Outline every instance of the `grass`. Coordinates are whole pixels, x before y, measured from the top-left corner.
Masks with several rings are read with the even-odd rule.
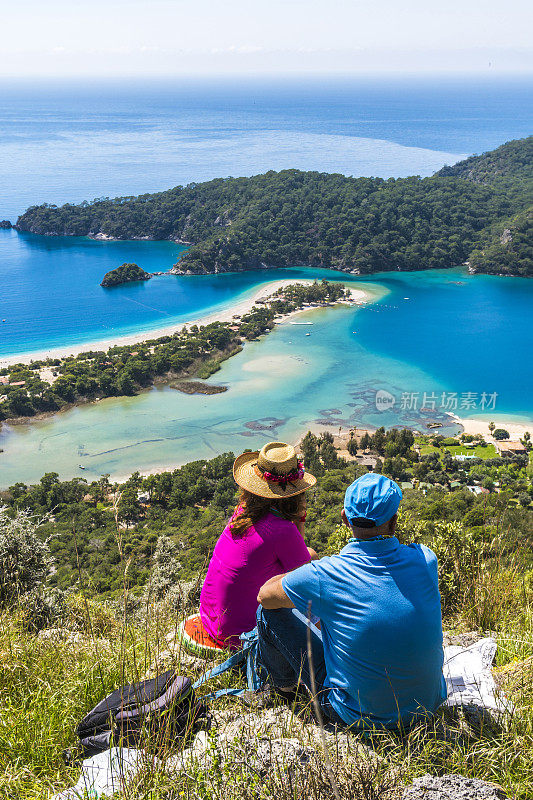
[[[498,456],[496,449],[491,443],[487,445],[478,445],[474,448],[471,448],[459,445],[445,446],[441,448],[437,448],[430,445],[420,445],[420,451],[421,455],[427,455],[441,452],[445,450],[451,453],[454,457],[458,455],[471,455],[483,459],[490,459]]]
[[[119,683],[140,678],[148,665],[154,666],[172,620],[163,603],[145,626],[138,622],[112,628],[105,639],[95,640],[88,634],[74,647],[68,641],[48,640],[23,631],[11,614],[2,616],[0,684],[0,797],[15,800],[40,800],[48,797],[50,792],[76,783],[80,768],[64,766],[61,751],[75,744],[74,727],[88,709]],[[342,798],[395,798],[398,786],[428,772],[435,774],[453,772],[494,781],[523,800],[533,797],[533,674],[532,665],[515,688],[511,688],[517,665],[533,655],[530,612],[517,620],[501,608],[497,637],[499,646],[499,673],[506,678],[515,711],[502,726],[487,726],[486,730],[469,727],[461,715],[440,714],[435,725],[422,726],[403,739],[389,732],[375,737],[372,750],[379,756],[380,769],[376,772],[371,751],[344,757],[333,739],[330,743],[333,776]],[[241,741],[222,744],[223,757],[217,741],[224,725],[211,735],[211,746],[218,759],[225,758],[222,778],[214,766],[207,767],[204,757],[189,772],[171,778],[161,769],[149,769],[138,777],[134,786],[124,790],[124,797],[157,800],[176,798],[272,798],[288,800],[292,797],[329,798],[333,796],[321,748],[315,741],[316,759],[306,767],[306,793],[290,794],[286,776],[274,773],[255,787],[245,767],[248,757]],[[296,718],[288,723],[286,735],[305,744],[301,726]],[[178,740],[163,755],[163,763],[180,751]],[[471,622],[457,617],[453,625],[460,628]],[[228,701],[216,705],[227,710]],[[363,795],[365,779],[370,786]],[[190,669],[177,663],[181,672]],[[232,679],[224,675],[224,684]]]
[[[504,539],[490,541],[490,551],[467,551],[458,526],[453,542],[451,529],[432,542],[446,571],[443,582],[445,628],[456,633],[475,629],[482,635],[490,632],[499,643],[495,671],[515,710],[498,724],[449,710],[440,711],[433,723],[419,726],[404,737],[388,732],[374,736],[370,743],[353,736],[328,734],[324,750],[319,736],[314,735],[309,761],[302,769],[286,769],[279,763],[264,774],[256,768],[248,737],[240,733],[230,740],[223,738],[235,721],[252,731],[259,714],[222,699],[214,704],[216,724],[207,739],[207,750],[188,763],[187,769],[169,774],[168,766],[184,746],[180,740],[169,742],[157,767],[152,761],[119,796],[140,800],[326,800],[336,796],[346,800],[397,800],[402,786],[425,773],[440,774],[452,772],[495,782],[518,800],[533,798],[533,573],[527,545],[506,551]],[[76,744],[75,727],[85,713],[114,687],[173,666],[182,674],[196,675],[203,665],[191,665],[182,652],[168,653],[168,638],[175,631],[176,619],[191,610],[183,601],[178,609],[168,601],[141,606],[126,616],[119,606],[78,596],[71,599],[61,622],[66,638],[54,638],[28,632],[18,609],[5,610],[0,617],[0,799],[40,800],[76,782],[80,768],[64,766],[62,751]],[[281,735],[308,747],[315,726],[305,724],[287,708],[276,711],[284,721],[284,731],[255,733],[254,748],[264,740],[273,748]],[[236,677],[226,672],[214,686],[234,685]],[[128,607],[127,569],[125,565],[124,607]]]
[[[242,351],[242,346],[238,346],[231,349],[219,357],[209,360],[198,366],[198,368],[194,370],[194,377],[204,380],[208,379],[212,375],[221,369],[222,363]]]

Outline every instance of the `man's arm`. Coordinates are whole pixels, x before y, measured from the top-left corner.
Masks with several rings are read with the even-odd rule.
[[[282,585],[282,580],[287,573],[272,577],[260,589],[257,599],[260,604],[266,609],[294,608],[294,605],[285,592]]]

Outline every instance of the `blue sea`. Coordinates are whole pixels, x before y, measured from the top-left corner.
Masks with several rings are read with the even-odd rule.
[[[363,280],[321,270],[266,270],[227,275],[153,278],[150,282],[105,290],[98,285],[105,271],[130,260],[150,271],[167,270],[184,249],[171,242],[100,242],[81,238],[41,237],[0,230],[0,356],[91,341],[176,324],[244,298],[263,283],[280,278],[333,278],[367,289],[375,301],[363,309],[335,309],[314,313],[312,327],[284,325],[228,362],[213,379],[230,387],[224,395],[186,397],[172,390],[155,389],[138,397],[105,401],[0,433],[0,485],[34,479],[53,468],[63,475],[96,475],[107,472],[115,475],[177,463],[229,449],[259,446],[266,435],[293,438],[313,424],[424,424],[413,406],[452,394],[475,396],[473,404],[455,409],[460,416],[488,414],[481,397],[496,397],[496,414],[532,419],[533,376],[530,369],[532,281],[468,275],[462,269],[378,275]],[[0,84],[0,217],[14,220],[28,205],[43,202],[58,203],[159,190],[187,182],[289,167],[388,177],[432,173],[445,164],[531,133],[533,122],[529,82],[523,79],[473,80],[359,79],[313,81],[59,85]],[[375,393],[386,390],[396,401],[386,412],[376,410]]]
[[[368,176],[427,175],[467,154],[484,152],[508,140],[529,135],[532,129],[531,78],[478,78],[459,76],[455,78],[322,78],[266,80],[168,81],[105,83],[34,83],[0,81],[0,217],[14,220],[27,206],[38,203],[78,202],[104,196],[128,195],[161,190],[180,184],[217,177],[249,175],[272,169],[301,168]]]

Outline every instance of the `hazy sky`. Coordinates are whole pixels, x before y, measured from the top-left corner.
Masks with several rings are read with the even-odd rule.
[[[20,76],[41,75],[149,75],[310,72],[422,71],[533,72],[533,1],[525,0],[389,0],[0,0],[0,75]]]

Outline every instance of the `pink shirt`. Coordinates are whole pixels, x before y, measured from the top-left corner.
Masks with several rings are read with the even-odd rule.
[[[203,586],[200,599],[200,613],[204,629],[213,638],[232,648],[238,647],[240,634],[253,629],[256,624],[257,597],[260,587],[274,575],[290,571],[309,561],[309,554],[303,538],[295,524],[269,513],[238,537],[232,536],[230,524],[226,526],[215,547]]]

